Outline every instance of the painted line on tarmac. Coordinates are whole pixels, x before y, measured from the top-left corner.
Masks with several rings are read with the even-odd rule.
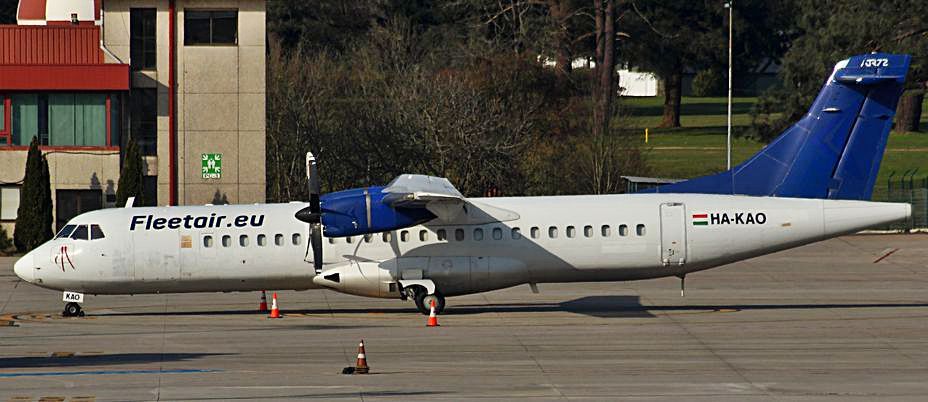
[[[223,370],[203,369],[177,369],[173,370],[110,370],[88,371],[62,372],[38,372],[16,373],[0,373],[0,378],[27,377],[62,376],[83,375],[118,375],[141,374],[177,374],[206,373],[219,372]]]

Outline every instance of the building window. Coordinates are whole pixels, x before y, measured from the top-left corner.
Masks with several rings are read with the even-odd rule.
[[[154,8],[132,8],[130,11],[130,48],[131,68],[133,71],[144,70],[152,70],[156,69],[156,13]]]
[[[55,92],[34,94],[24,93],[14,95],[11,99],[12,113],[12,145],[27,146],[37,136],[40,145],[63,146],[106,146],[110,143],[107,127],[107,119],[118,120],[118,107],[115,113],[107,107],[111,95],[96,93],[77,93]]]
[[[0,220],[16,220],[20,201],[20,187],[2,187],[0,190]]]
[[[158,206],[158,176],[143,176],[143,184],[144,204],[137,204],[137,206]]]
[[[142,155],[149,156],[157,155],[157,114],[158,110],[157,99],[157,89],[145,88],[143,89],[132,89],[130,96],[130,135],[136,142]]]
[[[200,10],[184,9],[184,35],[185,45],[235,45],[237,42],[237,10]]]
[[[0,133],[4,133],[6,130],[6,99],[4,96],[0,96]]]
[[[103,194],[101,190],[68,190],[60,189],[55,191],[56,229],[60,229],[66,223],[75,217],[83,213],[103,208]]]

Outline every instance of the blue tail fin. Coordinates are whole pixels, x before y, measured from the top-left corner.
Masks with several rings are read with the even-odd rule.
[[[806,115],[758,153],[729,171],[656,188],[649,192],[674,193],[739,194],[744,195],[832,199],[865,200],[870,199],[893,120],[897,102],[901,94],[911,58],[907,55],[879,54],[858,55],[838,63]]]

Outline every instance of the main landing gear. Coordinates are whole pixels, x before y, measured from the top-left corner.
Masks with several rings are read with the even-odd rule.
[[[74,302],[70,302],[66,304],[61,316],[68,317],[82,317],[86,314],[82,310],[80,304]]]
[[[417,308],[423,315],[430,315],[430,307],[433,300],[435,303],[435,310],[436,314],[440,314],[443,310],[445,306],[445,297],[437,291],[433,294],[426,294],[426,290],[419,286],[409,288],[405,289],[408,298],[410,298],[414,301]]]

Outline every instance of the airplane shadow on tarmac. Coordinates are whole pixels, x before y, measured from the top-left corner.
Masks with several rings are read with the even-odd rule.
[[[853,303],[843,304],[833,303],[811,304],[732,304],[642,305],[638,296],[622,295],[599,295],[583,297],[567,301],[554,303],[505,303],[483,304],[455,304],[453,298],[449,300],[448,305],[442,315],[472,315],[484,313],[529,313],[566,312],[604,318],[653,318],[655,312],[709,312],[725,310],[744,311],[777,310],[853,309],[882,308],[909,308],[928,307],[928,302],[912,303]],[[309,309],[280,310],[284,314],[322,315],[341,314],[389,314],[418,313],[413,307],[386,307],[369,308],[357,307],[355,308]],[[266,314],[251,310],[215,310],[203,311],[100,313],[87,312],[91,316],[190,316],[213,315],[261,315]]]
[[[217,353],[123,353],[121,354],[79,355],[62,357],[46,356],[0,358],[0,369],[9,368],[34,368],[57,367],[96,366],[102,366],[152,363],[166,361],[186,361],[205,357],[229,354]]]

